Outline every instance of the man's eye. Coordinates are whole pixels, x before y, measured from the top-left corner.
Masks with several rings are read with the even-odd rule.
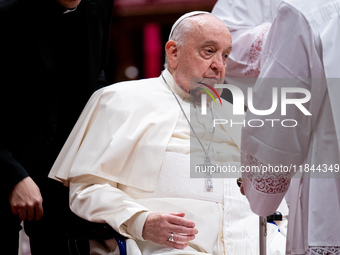
[[[209,54],[212,54],[213,52],[213,50],[211,49],[205,49],[205,52]]]

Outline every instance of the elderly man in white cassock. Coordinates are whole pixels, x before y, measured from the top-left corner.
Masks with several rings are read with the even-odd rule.
[[[207,187],[207,178],[190,178],[190,158],[194,153],[203,163],[206,159],[225,165],[239,163],[240,128],[217,125],[214,129],[212,121],[208,122],[202,119],[200,102],[192,99],[190,93],[199,97],[203,90],[197,86],[190,86],[191,77],[198,79],[200,84],[206,84],[206,89],[216,83],[222,83],[232,43],[229,31],[220,19],[208,13],[202,12],[193,12],[183,16],[174,24],[166,47],[167,67],[158,78],[118,83],[97,91],[89,101],[63,148],[50,173],[50,177],[58,180],[70,187],[70,208],[79,216],[93,222],[106,222],[127,238],[128,254],[258,254],[258,223],[257,216],[251,212],[248,202],[240,193],[234,178],[214,178]],[[215,107],[214,103],[208,100],[207,116],[230,119],[232,114],[231,105],[223,99],[223,106]],[[114,248],[106,246],[99,247],[92,243],[92,248],[102,249],[103,254],[107,254]]]
[[[289,210],[286,255],[340,254],[340,133],[340,74],[339,69],[340,53],[338,46],[340,39],[340,0],[293,0],[257,1],[243,0],[237,1],[219,0],[214,9],[213,13],[225,21],[226,25],[234,28],[235,48],[239,45],[241,49],[233,57],[234,61],[233,68],[227,72],[234,77],[259,77],[253,91],[253,101],[257,109],[270,109],[273,104],[273,88],[279,91],[297,89],[287,94],[291,102],[305,102],[297,105],[288,103],[286,114],[282,114],[282,110],[279,103],[276,111],[267,116],[259,116],[249,111],[246,116],[246,122],[252,119],[264,120],[269,119],[281,120],[288,119],[296,121],[296,125],[286,127],[277,121],[275,127],[267,125],[260,128],[244,127],[242,135],[242,161],[245,166],[286,166],[291,170],[290,174],[285,171],[261,173],[244,174],[243,190],[249,201],[254,212],[263,216],[272,213],[286,194]],[[240,17],[249,17],[243,24]],[[289,178],[295,173],[295,178]]]

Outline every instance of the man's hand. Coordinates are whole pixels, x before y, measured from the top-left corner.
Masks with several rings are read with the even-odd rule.
[[[149,240],[158,244],[166,245],[167,246],[178,249],[183,249],[188,246],[188,241],[193,240],[198,231],[195,227],[195,223],[189,220],[183,218],[185,215],[185,213],[170,213],[158,212],[150,213],[145,222],[142,235],[145,240]],[[174,241],[168,241],[172,233]]]
[[[9,199],[13,214],[17,215],[18,213],[21,220],[26,220],[26,219],[30,221],[34,219],[39,220],[43,217],[43,211],[42,202],[43,200],[39,188],[35,183],[30,177],[26,177],[14,186],[10,194]]]

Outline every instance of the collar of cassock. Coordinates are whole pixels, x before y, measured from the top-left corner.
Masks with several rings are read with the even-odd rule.
[[[66,14],[74,12],[77,8],[76,6],[75,8],[69,9],[65,9],[67,10],[62,13],[65,14]]]
[[[189,102],[190,100],[190,93],[188,93],[179,87],[175,81],[172,75],[167,68],[162,73],[163,76],[173,92],[177,95],[182,99],[185,101]],[[167,86],[165,87],[168,89],[169,89]]]

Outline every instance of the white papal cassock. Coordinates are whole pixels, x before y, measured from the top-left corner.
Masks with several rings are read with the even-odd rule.
[[[199,254],[203,253],[216,254],[258,254],[258,217],[251,212],[248,202],[241,194],[234,178],[222,179],[214,179],[214,192],[204,192],[204,179],[190,178],[190,154],[200,152],[200,147],[190,149],[190,136],[190,127],[173,95],[161,77],[152,79],[120,83],[99,90],[90,99],[54,165],[49,176],[62,182],[70,188],[70,206],[73,212],[85,219],[96,222],[106,222],[123,235],[129,238],[127,242],[128,254]],[[142,238],[142,229],[147,216],[151,211],[185,212],[188,219],[194,221],[199,232],[196,237],[185,250],[178,250],[155,244]],[[239,164],[240,127],[234,128],[218,126],[214,134],[210,153],[213,162]],[[213,123],[202,121],[199,106],[190,109],[189,95],[183,92],[175,83],[169,71],[165,70],[163,75],[170,87],[176,94],[187,116],[195,119],[198,124],[196,131],[206,148],[212,136],[211,132]],[[270,228],[270,238],[275,244],[271,247],[281,255],[284,248],[285,238],[274,228]],[[228,119],[231,112],[230,104],[223,100],[223,106],[214,113],[221,118]]]
[[[242,141],[243,163],[247,165],[287,165],[297,168],[303,163],[302,169],[309,172],[303,174],[302,178],[293,178],[287,197],[289,208],[289,223],[287,235],[287,254],[340,254],[340,189],[339,172],[333,173],[339,167],[340,115],[340,80],[340,56],[338,48],[340,37],[340,1],[315,0],[311,1],[284,0],[274,15],[275,19],[264,36],[259,50],[263,50],[259,68],[260,74],[254,89],[254,103],[258,109],[269,109],[272,103],[272,87],[282,88],[290,86],[304,88],[311,92],[311,99],[304,106],[313,116],[306,116],[296,107],[290,105],[284,117],[279,110],[268,116],[258,116],[249,112],[246,117],[246,121],[253,119],[294,119],[298,121],[298,125],[294,128],[286,128],[279,123],[273,128],[267,125],[261,128],[244,127],[242,135]],[[245,191],[253,210],[262,216],[272,212],[286,193],[289,183],[269,176],[254,175],[244,182]],[[250,44],[260,38],[247,33],[247,28],[243,27],[237,36],[242,40],[242,35],[247,36]],[[259,18],[271,12],[269,6],[258,3],[263,14]],[[237,1],[239,5],[257,4],[253,1]],[[291,93],[290,98],[302,97],[301,93]],[[276,80],[268,82],[268,78],[283,78],[279,84]],[[253,27],[259,25],[255,19],[253,25],[248,31],[253,31]],[[233,43],[233,48],[244,46]],[[253,12],[252,8],[248,8],[249,14]],[[240,76],[247,73],[241,70]],[[250,56],[252,47],[248,47]],[[322,173],[326,168],[328,174]],[[231,9],[225,8],[226,12]]]

